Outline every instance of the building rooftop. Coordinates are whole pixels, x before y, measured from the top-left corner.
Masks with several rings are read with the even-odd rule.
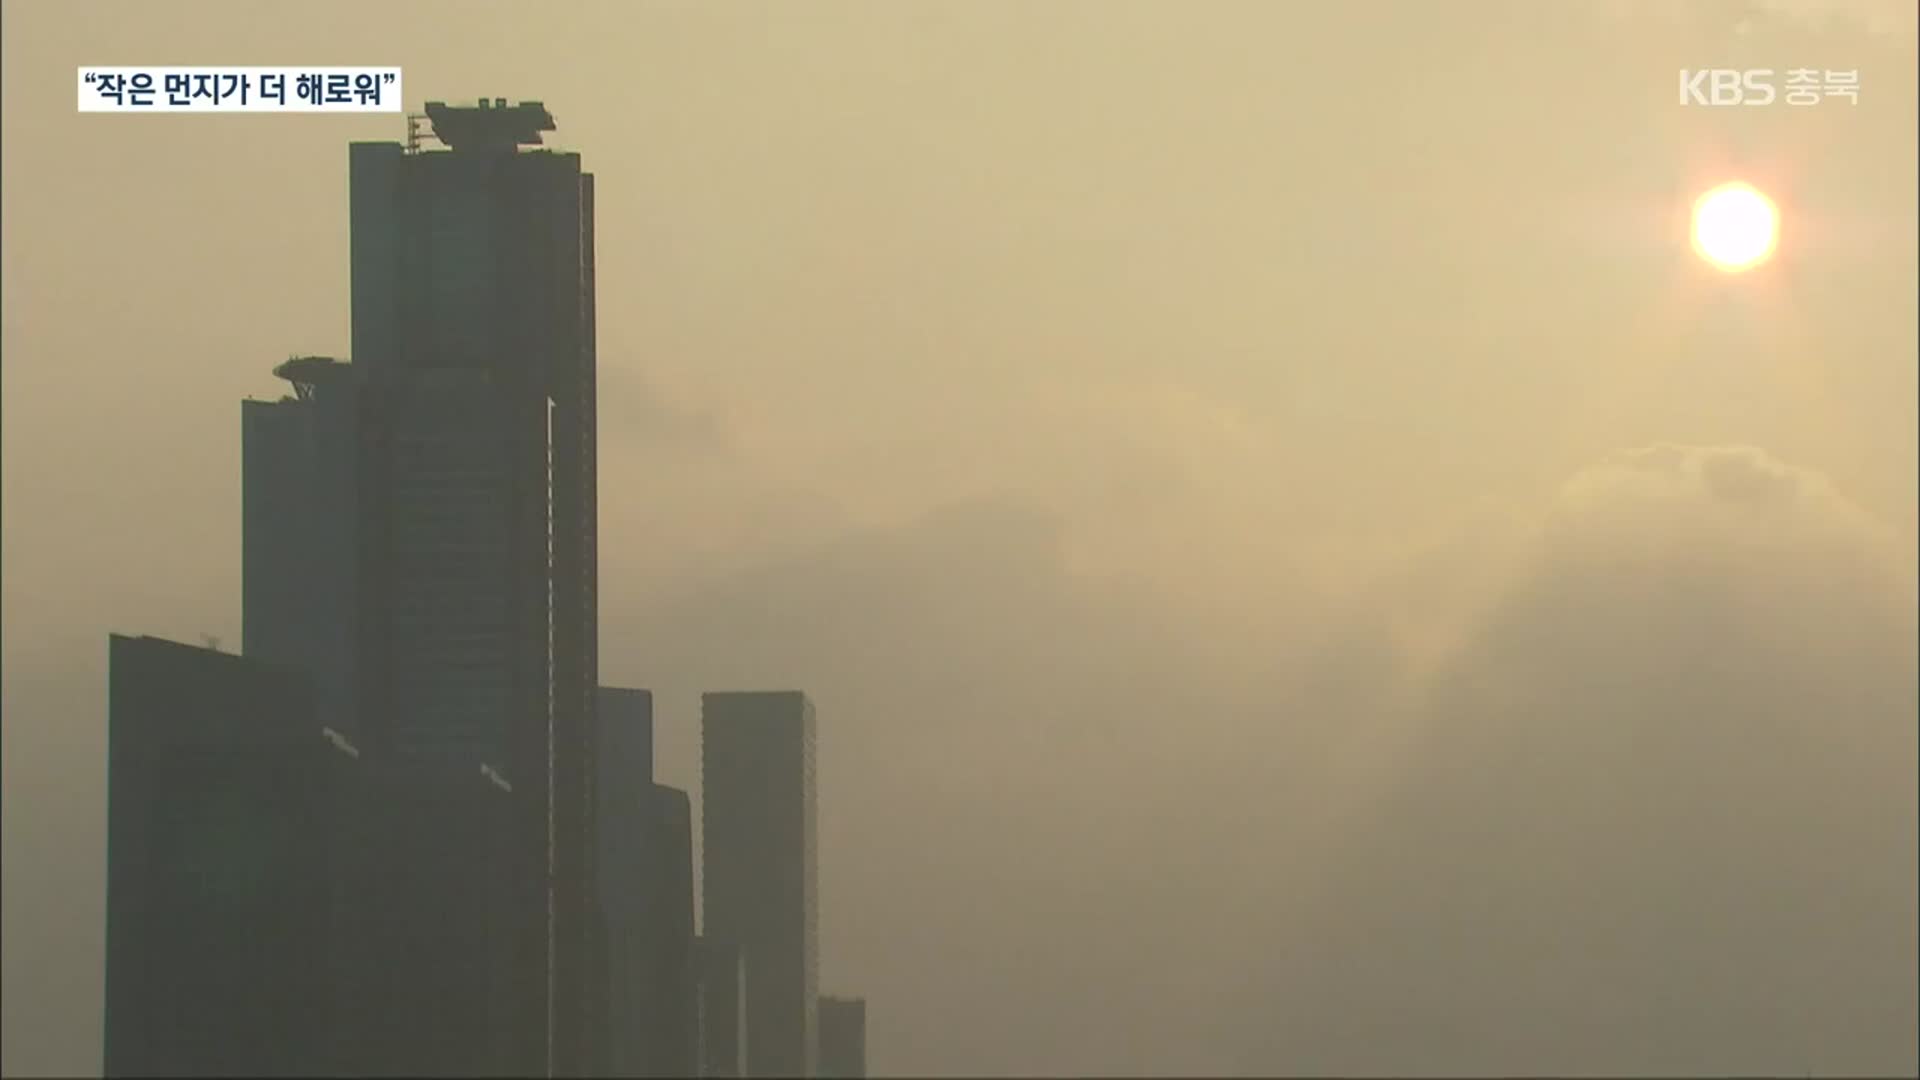
[[[541,101],[524,101],[510,106],[505,98],[482,99],[474,106],[451,106],[443,102],[427,102],[425,108],[435,136],[439,141],[455,151],[514,152],[520,145],[539,145],[543,141],[541,133],[556,130],[554,119]]]
[[[293,384],[298,398],[303,400],[310,397],[315,386],[346,378],[352,372],[351,365],[344,361],[322,356],[294,356],[273,368],[274,375]]]
[[[721,700],[725,701],[749,699],[771,700],[807,700],[806,691],[796,690],[731,690],[729,691],[709,691],[702,694],[703,701],[710,700]]]

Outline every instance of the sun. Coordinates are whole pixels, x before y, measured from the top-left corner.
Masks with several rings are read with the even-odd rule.
[[[1701,195],[1694,203],[1692,218],[1692,243],[1695,251],[1717,268],[1729,272],[1745,271],[1764,263],[1773,253],[1777,242],[1778,212],[1771,200],[1748,184],[1735,182],[1720,185]]]

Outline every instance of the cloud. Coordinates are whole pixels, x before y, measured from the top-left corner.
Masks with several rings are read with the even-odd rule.
[[[1168,994],[1190,985],[1197,1003],[1217,938],[1198,954],[1183,939],[1189,891],[1250,838],[1236,838],[1249,808],[1271,800],[1269,763],[1306,764],[1275,750],[1283,729],[1269,710],[1248,711],[1203,628],[1172,620],[1154,592],[1130,580],[1070,568],[1062,517],[1016,497],[960,501],[899,526],[867,529],[682,593],[629,597],[610,609],[636,613],[605,628],[608,676],[663,688],[662,767],[697,773],[695,693],[708,688],[803,685],[819,702],[824,979],[891,1002],[889,1024],[875,1028],[875,1055],[963,1072],[1042,1074],[1087,1069],[1176,1072],[1194,1057],[1179,1033],[1200,1018],[1190,1007],[1168,1009]],[[1158,964],[1174,983],[1132,978],[1139,963]]]
[[[1251,1044],[1247,1065],[1333,1072],[1528,1074],[1893,1074],[1915,1070],[1915,629],[1902,556],[1820,477],[1744,447],[1656,446],[1615,457],[1574,478],[1546,518],[1524,571],[1409,714],[1397,771],[1368,820],[1351,832],[1319,915],[1283,934],[1274,978],[1254,981],[1290,1022],[1281,1035]]]
[[[599,412],[611,451],[638,447],[656,455],[664,451],[693,452],[703,454],[727,454],[733,447],[733,437],[723,419],[714,411],[688,407],[663,390],[654,380],[632,366],[607,361],[598,366],[597,391]],[[618,417],[618,423],[606,422]]]
[[[1054,664],[1085,640],[1086,599],[1064,569],[1059,520],[1018,499],[982,499],[950,504],[907,524],[851,530],[753,566],[620,605],[638,616],[610,619],[605,633],[616,640],[632,640],[632,655],[647,657],[645,677],[695,685],[800,683],[837,696],[883,694],[900,702],[955,689],[970,682],[987,688],[1041,662],[1039,654],[1017,643],[1045,641]]]
[[[1530,521],[1486,507],[1403,553],[1400,568],[1340,606],[1304,605],[1245,640],[1246,627],[1122,575],[1074,570],[1065,516],[1014,498],[964,500],[900,526],[864,530],[670,597],[631,598],[616,610],[648,613],[608,628],[613,654],[646,659],[635,680],[667,680],[681,702],[711,686],[805,685],[822,704],[823,862],[830,976],[896,1003],[875,1052],[977,1072],[1476,1073],[1886,1071],[1912,1062],[1915,639],[1900,557],[1879,528],[1821,477],[1746,447],[1655,446],[1611,456],[1572,478]],[[1420,663],[1399,630],[1408,617],[1452,628],[1449,649]],[[989,1046],[928,1019],[957,1015],[1000,1036]],[[1285,612],[1289,598],[1268,588],[1259,599]]]
[[[1784,465],[1757,448],[1746,446],[1701,447],[1664,443],[1620,453],[1578,475],[1566,485],[1553,509],[1556,524],[1565,540],[1590,543],[1597,535],[1614,540],[1620,530],[1601,524],[1603,520],[1654,537],[1675,539],[1678,526],[1712,523],[1720,529],[1716,540],[1772,539],[1798,543],[1814,531],[1863,543],[1884,538],[1871,518],[1834,489],[1822,475]]]
[[[1824,478],[1750,447],[1657,445],[1599,460],[1527,513],[1489,503],[1355,564],[1387,568],[1367,590],[1291,593],[1283,577],[1250,577],[1239,607],[1209,605],[1236,563],[1166,572],[1213,559],[1206,537],[1149,580],[1075,561],[1075,512],[1025,495],[964,498],[900,523],[869,527],[787,489],[761,491],[737,509],[763,526],[696,576],[662,575],[610,583],[603,616],[604,676],[660,692],[662,779],[692,787],[698,776],[696,693],[709,688],[803,686],[821,703],[823,977],[886,1004],[888,1023],[873,1028],[875,1058],[971,1073],[1737,1073],[1911,1071],[1914,1024],[1914,648],[1910,556]],[[656,540],[657,521],[615,539],[641,548]]]

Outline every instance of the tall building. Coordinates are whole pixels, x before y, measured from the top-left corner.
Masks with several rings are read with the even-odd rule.
[[[607,1076],[628,1077],[646,1076],[648,1041],[646,1004],[652,942],[648,929],[659,920],[648,898],[655,881],[649,865],[649,837],[652,830],[652,697],[648,690],[604,687],[599,690],[596,786],[599,858],[598,885],[605,932],[606,1021],[602,1030],[601,1064]]]
[[[866,1003],[864,998],[843,998],[823,996],[819,1001],[820,1076],[842,1080],[859,1080],[867,1075],[866,1052]]]
[[[648,844],[646,910],[647,963],[642,1010],[648,1043],[644,1076],[685,1079],[699,1074],[698,978],[696,969],[691,804],[687,792],[657,784],[651,788]]]
[[[648,690],[604,687],[599,689],[597,781],[600,909],[603,913],[607,1013],[600,1062],[607,1075],[623,1077],[689,1077],[699,1074],[698,988],[694,939],[694,901],[690,802],[686,792],[652,782],[652,697]]]
[[[704,933],[743,947],[750,967],[746,998],[749,1076],[811,1077],[817,1064],[817,913],[814,707],[802,692],[705,693],[702,728]]]
[[[611,783],[628,787],[653,783],[654,779],[654,718],[652,693],[647,689],[600,687],[596,721],[598,729],[596,747],[598,754],[596,785],[601,807],[606,805],[607,792],[599,789]]]
[[[248,657],[309,672],[321,721],[350,738],[358,735],[354,677],[358,606],[358,533],[359,397],[350,365],[326,357],[294,357],[273,370],[291,384],[292,394],[275,401],[243,400],[242,654]]]
[[[360,387],[357,507],[359,625],[356,678],[362,739],[382,753],[425,762],[487,761],[503,774],[518,810],[497,842],[518,886],[519,936],[501,951],[526,1014],[541,1028],[537,1059],[515,1063],[524,1072],[584,1076],[594,1053],[603,982],[597,962],[593,768],[597,687],[595,389],[593,185],[577,154],[532,149],[555,124],[541,103],[494,100],[469,109],[429,102],[426,113],[443,150],[422,150],[417,143],[358,143],[350,147],[353,364]]]
[[[341,956],[351,879],[344,865],[351,846],[339,793],[356,778],[358,748],[317,720],[307,679],[292,670],[168,641],[114,635],[109,642],[108,814],[104,1069],[107,1076],[288,1076],[337,1074],[343,1068]]]
[[[522,1076],[542,1028],[527,1022],[515,967],[501,961],[521,920],[518,859],[495,839],[511,827],[518,808],[510,783],[498,769],[483,761],[425,760],[364,756],[344,813],[353,838],[343,877],[352,887],[339,959],[348,974],[339,1028],[350,1037],[351,1053],[340,1072],[368,1076]]]
[[[743,1078],[749,1039],[743,1002],[748,975],[745,952],[736,945],[706,936],[696,938],[696,955],[699,984],[699,1005],[698,1014],[702,1048],[701,1077]]]
[[[517,812],[506,779],[485,763],[381,758],[319,723],[305,675],[280,666],[150,638],[111,638],[106,1072],[114,1076],[163,1075],[519,1076],[537,1028],[525,1023],[510,967],[497,960],[519,919],[512,855],[495,841]]]

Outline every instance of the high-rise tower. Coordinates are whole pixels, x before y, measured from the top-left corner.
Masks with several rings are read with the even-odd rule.
[[[414,141],[351,146],[352,353],[361,395],[357,509],[360,557],[357,674],[361,740],[384,753],[429,762],[499,763],[517,806],[501,848],[513,865],[525,938],[506,946],[532,1027],[518,1056],[525,1071],[585,1075],[596,1021],[593,747],[597,655],[593,185],[577,154],[532,148],[556,125],[541,103],[497,100],[466,108],[429,102],[426,114],[443,149],[422,151]]]
[[[242,652],[247,658],[307,672],[317,717],[322,723],[350,737],[359,737],[355,675],[359,609],[358,546],[359,395],[353,367],[329,357],[292,357],[273,371],[291,384],[292,394],[277,401],[243,400]]]
[[[361,765],[356,747],[316,718],[308,680],[296,670],[156,638],[110,637],[104,1074],[108,1076],[301,1076],[354,1074],[347,1002],[354,984],[340,958],[353,939],[348,864],[357,845],[339,808]]]
[[[820,1076],[840,1080],[858,1080],[867,1076],[866,1033],[866,999],[821,996],[818,1007],[820,1052],[819,1056]]]
[[[742,947],[748,966],[745,998],[748,1076],[808,1077],[817,1074],[817,940],[816,809],[814,759],[815,708],[802,692],[710,693],[703,696],[702,761],[703,783],[703,934]]]

